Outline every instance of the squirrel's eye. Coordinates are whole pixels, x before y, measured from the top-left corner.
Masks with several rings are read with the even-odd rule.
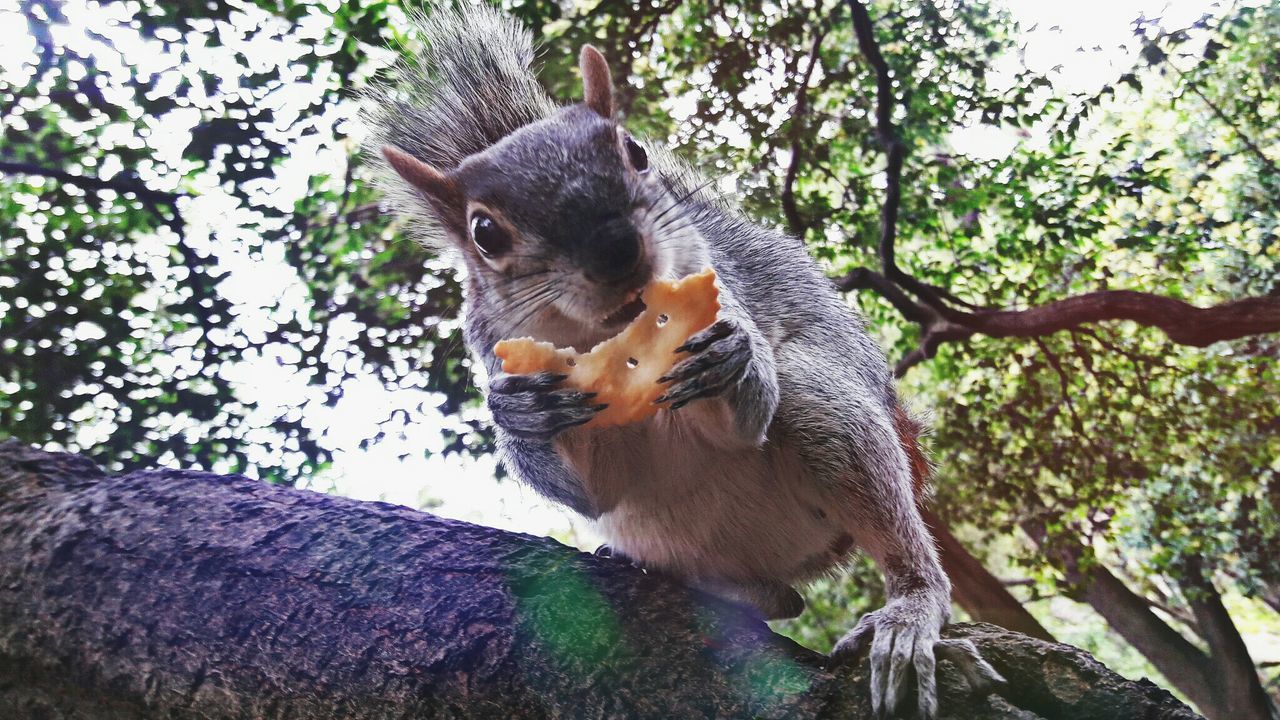
[[[649,162],[647,154],[643,147],[638,144],[629,134],[624,137],[624,147],[628,155],[632,167],[639,173],[646,173],[649,169]]]
[[[487,214],[477,212],[473,216],[471,222],[471,229],[473,241],[481,254],[488,258],[494,258],[507,252],[511,247],[511,238],[507,232]]]

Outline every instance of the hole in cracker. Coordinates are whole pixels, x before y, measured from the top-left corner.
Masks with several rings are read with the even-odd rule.
[[[638,360],[633,357],[627,359],[626,364],[628,368],[633,369],[638,366]]]
[[[670,318],[665,314],[660,314],[656,319],[656,325],[661,327],[667,324]]]

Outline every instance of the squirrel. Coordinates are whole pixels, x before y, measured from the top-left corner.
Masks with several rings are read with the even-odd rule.
[[[510,473],[543,495],[594,520],[612,553],[725,599],[755,608],[767,619],[794,617],[805,605],[793,586],[838,569],[856,546],[873,556],[886,578],[887,603],[863,617],[834,647],[834,657],[870,650],[872,711],[887,716],[901,708],[914,673],[920,716],[937,716],[935,658],[950,658],[977,690],[1003,680],[969,641],[939,639],[950,614],[950,585],[918,506],[929,468],[916,442],[917,427],[902,408],[883,353],[798,239],[748,221],[708,189],[708,183],[659,145],[629,132],[614,114],[612,77],[602,54],[588,44],[580,50],[583,101],[558,108],[532,73],[531,34],[493,9],[466,5],[436,8],[417,18],[425,48],[367,94],[363,107],[385,192],[427,246],[450,257],[463,267],[465,341],[488,371],[487,398],[501,458]],[[621,331],[643,308],[638,293],[654,279],[677,279],[708,266],[717,272],[722,310],[716,322],[680,347],[656,416],[630,425],[605,428],[581,427],[603,408],[590,393],[561,386],[562,374],[506,375],[492,348],[503,338],[527,336],[584,351]]]

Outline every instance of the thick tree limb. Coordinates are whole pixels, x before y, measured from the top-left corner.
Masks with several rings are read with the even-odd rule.
[[[866,662],[842,667],[777,635],[739,610],[618,562],[594,557],[542,539],[452,521],[382,503],[364,503],[227,476],[167,470],[108,477],[83,457],[38,452],[12,442],[0,445],[0,717],[115,720],[150,718],[459,718],[654,717],[867,718]],[[1148,681],[1126,682],[1081,651],[982,626],[957,626],[946,634],[971,638],[1011,683],[1002,697],[972,698],[947,662],[940,666],[944,718],[1195,718],[1194,714]]]
[[[1220,667],[1215,685],[1217,705],[1223,709],[1223,716],[1243,720],[1273,720],[1269,700],[1260,680],[1255,664],[1242,637],[1223,604],[1221,596],[1205,572],[1199,558],[1193,558],[1189,562],[1184,584],[1191,588],[1187,598],[1199,631],[1204,638],[1215,665]]]
[[[1143,598],[1135,593],[1104,567],[1094,563],[1082,568],[1083,548],[1059,544],[1049,545],[1044,524],[1038,521],[1023,522],[1023,529],[1032,540],[1043,549],[1055,555],[1065,571],[1067,582],[1082,587],[1086,601],[1107,620],[1108,624],[1137,649],[1176,687],[1200,707],[1212,704],[1212,695],[1206,676],[1209,660],[1207,656],[1157,616]]]
[[[1043,336],[1089,323],[1112,320],[1129,320],[1164,331],[1171,340],[1179,344],[1202,347],[1218,342],[1280,331],[1280,297],[1250,297],[1205,308],[1198,307],[1174,298],[1129,290],[1106,290],[1083,294],[1025,310],[964,313],[954,322],[976,332],[995,337],[1028,337]]]
[[[1202,348],[1217,342],[1280,332],[1280,297],[1264,296],[1245,298],[1203,308],[1170,297],[1128,290],[1109,290],[1087,293],[1023,310],[964,311],[952,310],[943,317],[932,305],[914,301],[884,276],[864,268],[859,268],[834,281],[841,290],[868,288],[882,295],[907,319],[921,325],[922,334],[919,346],[899,361],[894,372],[900,377],[912,366],[933,356],[941,343],[967,339],[977,333],[999,338],[1010,337],[1036,338],[1098,322],[1126,320],[1162,330],[1174,343]]]

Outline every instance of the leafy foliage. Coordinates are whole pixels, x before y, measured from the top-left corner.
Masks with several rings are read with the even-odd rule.
[[[367,374],[439,392],[444,412],[455,412],[473,398],[456,322],[457,282],[397,239],[356,161],[349,131],[353,92],[386,53],[381,47],[403,40],[390,29],[407,25],[401,12],[385,3],[254,5],[93,3],[70,23],[58,2],[24,3],[35,51],[0,87],[6,136],[3,154],[6,244],[0,267],[1,377],[0,427],[13,436],[83,450],[119,467],[163,462],[248,471],[286,482],[312,473],[330,458],[321,430],[302,421],[305,405],[271,417],[239,383],[231,366],[246,358],[272,359],[310,378],[321,394],[305,402],[338,403],[346,380]],[[296,280],[276,293],[258,293],[254,303],[236,302],[221,284],[229,264],[286,263]],[[299,168],[292,155],[338,159],[339,168]],[[458,434],[451,447],[463,449],[477,441]],[[420,375],[418,357],[429,356],[431,373]],[[485,438],[474,419],[466,432]]]

